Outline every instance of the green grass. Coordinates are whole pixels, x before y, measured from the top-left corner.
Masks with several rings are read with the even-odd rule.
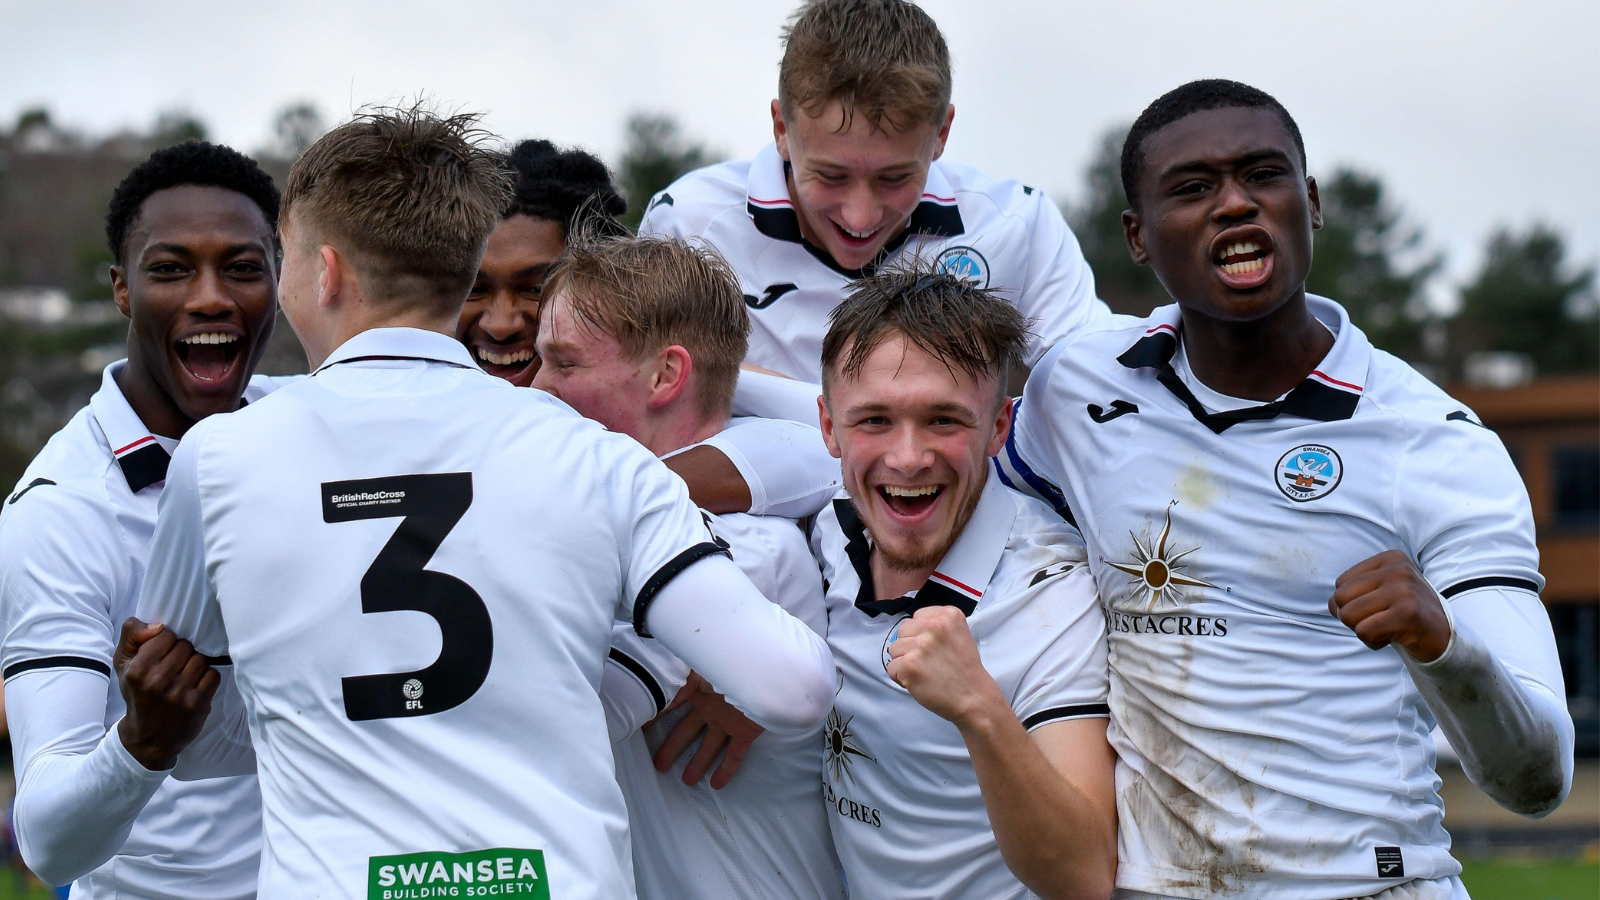
[[[1600,862],[1577,859],[1553,859],[1506,857],[1464,858],[1462,879],[1474,900],[1600,900]]]
[[[35,884],[30,888],[21,886],[19,881],[5,867],[0,867],[0,900],[54,900],[54,895],[45,888]]]

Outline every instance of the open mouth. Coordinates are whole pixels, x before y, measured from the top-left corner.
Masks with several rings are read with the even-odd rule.
[[[196,382],[204,386],[218,385],[227,380],[234,371],[242,354],[245,344],[242,335],[232,332],[212,331],[191,334],[179,339],[175,345],[176,355],[182,369]]]
[[[474,356],[487,373],[523,386],[529,386],[538,368],[538,358],[533,348],[527,346],[517,347],[497,347],[474,343],[471,348]]]
[[[830,220],[837,233],[846,244],[853,247],[863,247],[869,245],[874,238],[882,229],[881,227],[865,232],[854,231]]]
[[[898,517],[912,520],[922,518],[936,506],[944,490],[944,485],[901,486],[895,485],[879,485],[876,489],[880,497],[891,512]]]
[[[1257,240],[1244,239],[1230,241],[1222,245],[1213,255],[1213,263],[1218,269],[1223,281],[1231,287],[1239,289],[1256,287],[1265,282],[1272,272],[1273,254],[1269,243]]]

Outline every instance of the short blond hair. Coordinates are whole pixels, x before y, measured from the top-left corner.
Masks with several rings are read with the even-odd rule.
[[[548,274],[544,287],[545,297],[566,296],[578,321],[615,338],[629,359],[637,361],[675,344],[687,349],[699,378],[697,401],[704,414],[728,416],[741,363],[747,352],[751,326],[737,277],[724,258],[710,247],[667,237],[599,236],[589,229],[573,236],[567,251]]]
[[[511,198],[511,181],[496,154],[485,145],[493,136],[478,127],[478,116],[463,114],[439,116],[415,104],[405,108],[379,108],[365,112],[321,137],[293,165],[282,198],[280,224],[293,212],[307,239],[337,241],[367,282],[363,287],[375,300],[410,306],[465,302],[489,238]]]
[[[874,129],[881,129],[886,119],[897,131],[920,124],[941,122],[950,103],[952,78],[948,47],[936,23],[926,12],[907,0],[811,0],[799,9],[784,32],[784,48],[779,77],[779,102],[784,116],[791,119],[798,110],[816,117],[835,99],[841,103],[844,115],[840,130],[846,129],[859,111]]]

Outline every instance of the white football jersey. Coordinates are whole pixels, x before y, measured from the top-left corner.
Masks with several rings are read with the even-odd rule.
[[[706,240],[726,258],[741,281],[753,326],[747,361],[804,381],[819,383],[821,347],[829,316],[864,270],[842,270],[829,254],[804,240],[787,187],[785,165],[774,143],[749,160],[722,163],[690,172],[654,197],[640,225],[640,233]],[[1055,341],[1109,312],[1096,296],[1093,277],[1077,241],[1058,210],[1043,193],[1012,180],[998,180],[958,163],[935,159],[906,231],[887,246],[886,262],[913,254],[1006,295],[1031,320],[1034,337],[1027,360],[1031,365]]]
[[[793,735],[761,734],[751,747],[736,777],[720,791],[710,788],[708,776],[692,787],[682,784],[682,774],[691,754],[685,753],[668,773],[657,772],[652,761],[655,752],[688,709],[682,706],[615,746],[617,775],[628,805],[635,874],[640,900],[841,900],[844,896],[821,793],[821,727]],[[734,561],[764,595],[824,637],[827,629],[821,577],[797,522],[787,519],[736,514],[708,518],[715,539],[728,546]],[[681,664],[653,639],[636,638],[629,626],[613,643],[612,659],[640,679],[658,700],[670,700],[652,672],[664,669],[668,679]]]
[[[900,623],[924,606],[951,605],[964,610],[984,664],[1028,730],[1067,719],[1108,716],[1105,628],[1080,538],[1042,503],[1010,490],[990,477],[970,520],[931,578],[913,596],[879,601],[872,586],[869,537],[849,500],[842,496],[819,515],[811,538],[827,584],[828,642],[842,674],[834,708],[825,724],[823,784],[833,836],[852,896],[885,900],[939,897],[1026,898],[1033,896],[1008,869],[998,848],[966,745],[955,725],[923,707],[887,675],[888,650]]]
[[[106,688],[95,742],[122,717],[125,707],[110,665],[123,620],[135,613],[173,440],[152,435],[126,400],[115,379],[125,360],[107,366],[99,390],[33,460],[0,511],[0,663],[6,683],[68,670],[104,676]],[[138,814],[122,851],[73,885],[73,898],[253,898],[259,865],[260,798],[254,775],[190,783],[165,779]],[[17,721],[13,707],[11,727],[43,751],[74,740],[74,735],[35,735],[31,723]],[[245,402],[257,401],[284,381],[257,375],[245,390]],[[25,775],[30,759],[16,758],[18,775]]]
[[[1373,895],[1405,879],[1445,879],[1461,870],[1450,855],[1430,733],[1435,723],[1394,648],[1371,651],[1327,609],[1338,576],[1357,563],[1392,548],[1406,551],[1445,599],[1486,584],[1538,591],[1542,586],[1527,493],[1500,440],[1469,411],[1396,358],[1374,348],[1335,302],[1309,296],[1310,310],[1337,338],[1317,371],[1278,401],[1260,406],[1209,395],[1183,376],[1179,308],[1163,306],[1143,321],[1124,317],[1054,348],[1033,372],[1002,471],[1047,492],[1081,527],[1109,622],[1113,746],[1118,751],[1119,888],[1175,897],[1338,898]]]
[[[461,344],[444,335],[406,327],[368,330],[347,341],[310,377],[237,414],[205,420],[190,433],[173,459],[141,609],[189,638],[203,654],[231,656],[259,768],[264,814],[261,889],[262,898],[500,896],[570,899],[631,897],[626,818],[597,691],[615,619],[639,619],[660,588],[694,561],[719,552],[681,481],[631,438],[609,432],[543,392],[514,387],[479,370]]]

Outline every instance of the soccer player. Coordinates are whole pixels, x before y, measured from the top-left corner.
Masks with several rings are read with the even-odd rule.
[[[718,164],[689,173],[652,199],[639,232],[707,239],[731,263],[741,281],[754,326],[748,362],[806,382],[818,382],[821,345],[830,314],[855,279],[888,261],[912,254],[1001,294],[1037,324],[1024,359],[1030,365],[1052,343],[1105,312],[1078,244],[1059,212],[1041,192],[1015,181],[994,179],[966,166],[940,159],[954,118],[949,52],[935,21],[908,0],[812,0],[801,7],[785,34],[777,97],[770,106],[775,142],[749,160]]]
[[[837,311],[823,345],[822,431],[843,468],[846,490],[817,520],[811,544],[824,572],[829,639],[842,679],[825,727],[824,790],[835,842],[852,895],[864,897],[1104,898],[1110,895],[1116,865],[1113,754],[1106,737],[1106,629],[1078,535],[1039,501],[1020,495],[989,476],[988,458],[1004,447],[1013,407],[1003,392],[1005,372],[1025,351],[1025,321],[1011,304],[955,275],[907,270],[881,272],[862,280]]]
[[[260,896],[477,896],[628,897],[625,806],[616,783],[597,686],[619,614],[725,689],[731,702],[776,734],[811,729],[825,712],[833,665],[821,639],[759,594],[712,540],[680,482],[632,439],[610,433],[542,392],[519,389],[480,370],[454,335],[461,307],[508,194],[505,175],[468,116],[437,117],[414,108],[365,114],[325,135],[295,163],[282,202],[282,304],[314,367],[312,375],[232,417],[216,417],[194,428],[172,459],[141,603],[142,616],[190,639],[196,652],[232,662],[202,732],[177,763],[191,777],[260,764],[264,818]]]
[[[658,456],[669,457],[725,431],[750,328],[736,278],[716,252],[669,238],[622,238],[575,245],[551,275],[538,349],[545,363],[534,383],[615,432],[631,435]],[[763,735],[750,747],[736,780],[685,784],[680,772],[658,773],[652,758],[671,728],[695,714],[696,688],[689,703],[669,712],[643,733],[636,726],[659,716],[688,671],[653,641],[641,641],[625,625],[614,641],[605,678],[635,709],[624,742],[616,747],[617,775],[628,804],[636,880],[642,900],[732,900],[736,898],[815,900],[844,897],[821,796],[821,726],[791,735]],[[827,630],[821,579],[798,523],[790,519],[735,514],[707,520],[711,530],[762,593],[821,635]],[[702,740],[697,757],[708,760],[722,748],[714,738]],[[821,447],[821,435],[812,427],[809,438]]]
[[[574,235],[611,236],[627,233],[615,219],[626,207],[603,162],[580,149],[559,149],[544,139],[520,142],[505,158],[513,182],[512,197],[490,238],[457,327],[457,336],[485,371],[526,388],[540,368],[536,345],[545,278]],[[790,515],[811,514],[838,490],[837,467],[814,436],[814,395],[806,399],[808,427],[797,428],[787,421],[746,422],[667,460],[668,467],[684,478],[696,503],[711,511]],[[766,387],[767,394],[785,392],[783,387]]]
[[[547,140],[526,140],[518,143],[506,157],[514,181],[512,199],[490,237],[461,316],[458,335],[484,370],[526,388],[540,368],[536,349],[543,284],[551,267],[565,250],[572,231],[591,222],[604,223],[625,212],[626,206],[603,161],[579,149],[560,149]]]
[[[1501,442],[1466,409],[1396,358],[1372,346],[1338,304],[1304,291],[1321,212],[1298,128],[1283,105],[1259,90],[1229,80],[1190,82],[1158,99],[1137,118],[1123,148],[1121,175],[1132,207],[1123,217],[1134,260],[1149,265],[1178,303],[1062,341],[1033,371],[1008,459],[1012,477],[1048,490],[1081,527],[1110,623],[1111,739],[1118,752],[1119,887],[1126,897],[1466,898],[1444,829],[1430,732],[1438,722],[1473,781],[1508,809],[1536,817],[1558,806],[1571,786],[1573,737],[1550,625],[1537,595],[1542,586],[1527,493]]]
[[[106,223],[115,303],[131,321],[126,358],[106,367],[100,389],[30,464],[0,514],[0,645],[18,782],[15,817],[18,844],[28,867],[50,884],[74,883],[74,898],[253,898],[259,865],[260,799],[254,774],[189,784],[167,778],[173,758],[206,712],[202,673],[163,670],[168,692],[140,692],[129,709],[111,674],[119,627],[135,610],[171,452],[197,421],[259,399],[275,386],[273,380],[251,374],[271,334],[276,308],[278,190],[255,162],[227,147],[193,141],[156,152],[130,172],[113,194]],[[145,629],[139,665],[158,664],[177,642],[172,634]]]

